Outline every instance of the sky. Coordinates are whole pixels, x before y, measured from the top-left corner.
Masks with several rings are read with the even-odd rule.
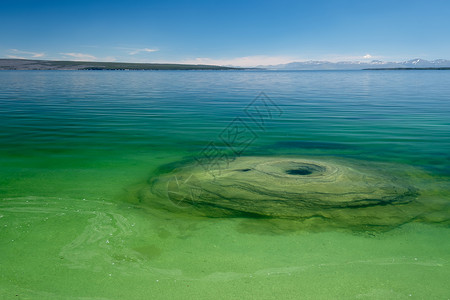
[[[335,61],[369,61],[373,60],[400,61],[416,58],[429,59],[450,59],[450,1],[444,0],[411,1],[398,0],[362,1],[345,0],[275,1],[216,0],[204,1],[132,1],[98,1],[72,0],[46,1],[0,0],[0,58],[135,62],[161,62],[251,66],[287,63],[294,61],[320,60]]]

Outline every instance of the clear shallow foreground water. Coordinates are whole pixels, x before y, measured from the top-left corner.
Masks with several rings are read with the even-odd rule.
[[[450,197],[450,72],[436,71],[264,72],[260,71],[151,71],[144,72],[108,71],[3,71],[0,77],[0,298],[41,299],[63,298],[72,299],[163,299],[260,298],[296,299],[300,298],[357,299],[449,299],[450,257],[449,203]],[[237,117],[246,118],[244,109],[261,92],[265,92],[280,109],[262,128],[253,128],[258,135],[242,152],[242,156],[272,156],[327,157],[384,163],[421,171],[411,182],[422,191],[420,200],[436,210],[428,222],[412,222],[387,230],[348,230],[344,228],[301,228],[287,221],[244,218],[207,218],[192,215],[182,209],[178,211],[137,204],[133,193],[159,174],[161,166],[197,156],[212,141],[227,150],[220,138],[221,132]]]

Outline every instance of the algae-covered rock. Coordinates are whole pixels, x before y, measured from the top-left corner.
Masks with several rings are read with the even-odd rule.
[[[174,169],[153,179],[149,187],[144,188],[146,200],[155,206],[170,207],[209,217],[256,217],[301,220],[317,220],[343,226],[396,226],[416,218],[421,212],[420,204],[416,201],[419,191],[400,176],[396,175],[399,171],[397,166],[385,164],[323,158],[316,159],[291,157],[239,157],[225,165],[214,165],[188,164]]]

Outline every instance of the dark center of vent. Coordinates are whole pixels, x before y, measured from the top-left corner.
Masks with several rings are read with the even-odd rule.
[[[292,175],[309,175],[313,173],[313,170],[312,170],[308,168],[299,168],[295,169],[290,169],[285,171],[287,174]]]

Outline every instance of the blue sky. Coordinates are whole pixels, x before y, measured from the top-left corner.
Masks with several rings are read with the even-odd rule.
[[[388,1],[317,0],[313,1],[224,1],[83,1],[40,1],[0,0],[0,58],[14,57],[59,60],[75,60],[202,63],[248,66],[310,60],[379,60],[400,61],[419,57],[426,59],[450,58],[450,1],[439,0],[417,1],[392,0]]]

